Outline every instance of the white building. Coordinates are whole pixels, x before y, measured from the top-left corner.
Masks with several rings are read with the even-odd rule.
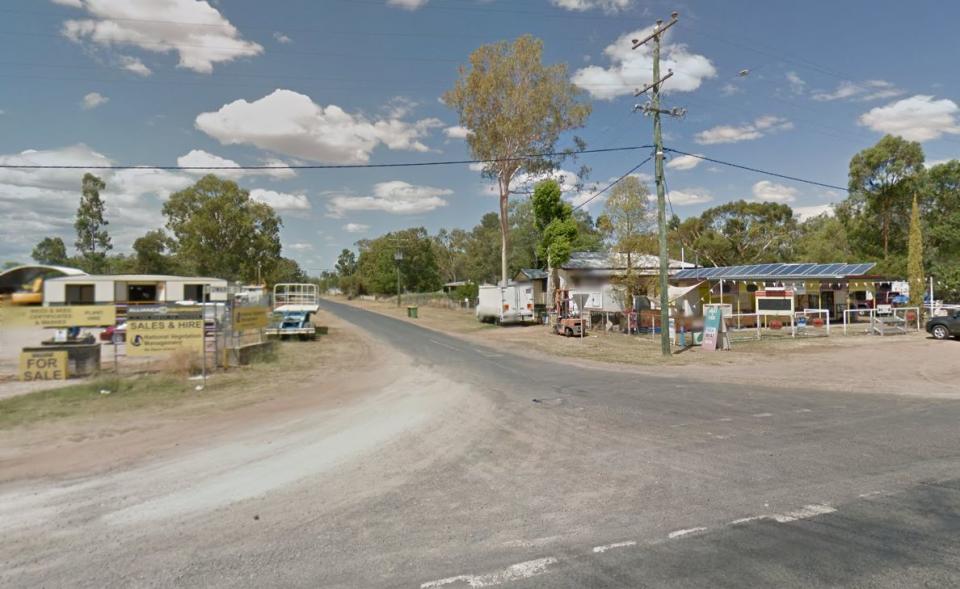
[[[45,280],[43,287],[44,291],[43,305],[48,306],[82,304],[115,304],[119,305],[161,303],[173,303],[187,301],[202,302],[204,286],[207,290],[206,302],[225,302],[227,298],[227,280],[208,277],[187,277],[163,275],[150,275],[126,274],[124,275],[95,275],[67,276]]]

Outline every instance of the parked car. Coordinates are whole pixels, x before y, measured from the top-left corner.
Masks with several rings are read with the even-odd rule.
[[[126,324],[124,320],[117,325],[113,326],[109,326],[100,333],[100,340],[106,342],[113,342],[114,334],[118,334],[119,340],[121,342],[125,342]]]
[[[951,337],[960,337],[960,309],[945,316],[931,318],[926,324],[926,331],[932,335],[936,339],[942,340]]]

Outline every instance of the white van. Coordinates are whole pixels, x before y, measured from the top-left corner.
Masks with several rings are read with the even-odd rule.
[[[476,311],[477,319],[484,322],[491,322],[499,324],[535,322],[533,286],[531,283],[516,283],[506,286],[479,286],[479,299]]]

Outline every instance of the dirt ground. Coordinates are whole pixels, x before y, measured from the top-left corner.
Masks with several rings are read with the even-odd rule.
[[[286,414],[294,414],[305,409],[335,409],[360,394],[375,390],[390,380],[389,370],[382,370],[384,351],[380,346],[356,330],[348,329],[337,319],[321,312],[318,321],[329,326],[330,333],[315,342],[291,342],[283,344],[278,362],[251,366],[212,376],[206,390],[172,398],[158,397],[155,401],[133,407],[88,408],[76,416],[0,430],[0,482],[37,476],[68,477],[77,473],[90,474],[109,471],[147,456],[156,457],[178,449],[183,444],[200,444]],[[104,398],[103,403],[122,403],[122,399]]]
[[[407,319],[405,310],[382,302],[351,300],[339,297],[334,300],[417,323],[422,326],[527,356],[532,359],[561,357],[584,366],[612,367],[644,374],[681,374],[707,382],[744,383],[777,387],[801,387],[825,390],[870,392],[883,391],[947,398],[960,398],[960,366],[956,361],[960,341],[935,341],[922,332],[895,336],[842,335],[838,327],[830,337],[791,338],[787,337],[766,338],[759,341],[735,341],[730,352],[707,352],[698,347],[680,351],[666,360],[660,354],[659,339],[652,335],[628,336],[617,333],[592,332],[582,339],[557,336],[545,325],[498,327],[480,323],[471,312],[431,306],[420,306],[418,319]]]

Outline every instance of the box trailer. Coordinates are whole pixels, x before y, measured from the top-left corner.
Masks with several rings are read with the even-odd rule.
[[[478,320],[485,322],[492,322],[498,324],[522,323],[535,321],[534,307],[535,303],[533,285],[529,283],[518,283],[505,286],[479,286],[479,298],[476,313]]]

